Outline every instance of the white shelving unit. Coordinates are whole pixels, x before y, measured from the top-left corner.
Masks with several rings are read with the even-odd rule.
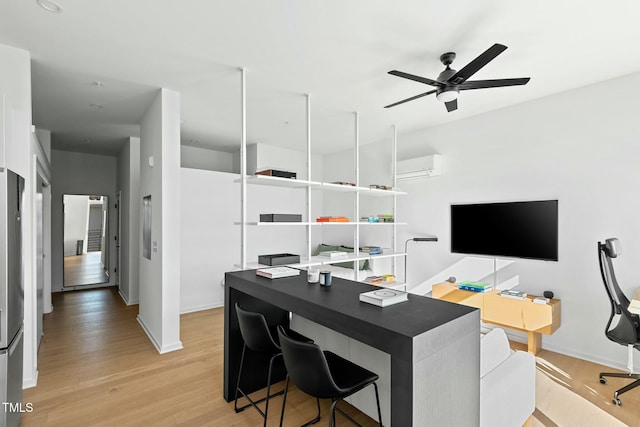
[[[296,268],[302,268],[348,262],[354,262],[354,279],[357,279],[358,261],[388,258],[393,259],[392,275],[396,273],[396,259],[407,255],[403,252],[399,252],[396,247],[397,227],[407,223],[389,222],[365,222],[361,221],[339,222],[312,222],[311,205],[311,191],[345,192],[354,194],[354,218],[360,219],[360,197],[390,197],[393,201],[392,213],[395,221],[396,207],[396,197],[406,195],[405,191],[377,189],[359,186],[359,115],[355,112],[355,185],[348,185],[299,179],[293,179],[261,175],[247,175],[246,118],[246,71],[241,68],[242,123],[241,146],[240,152],[241,176],[236,182],[241,183],[241,221],[234,224],[241,226],[241,262],[237,267],[243,269],[267,267],[261,264],[247,261],[247,226],[264,227],[306,227],[307,237],[306,254],[302,254],[300,262],[286,265]],[[371,255],[363,252],[351,253],[347,256],[336,259],[331,259],[312,255],[312,230],[318,227],[355,227],[353,243],[354,248],[360,248],[360,228],[387,227],[392,229],[392,250],[379,255]],[[275,187],[296,188],[306,192],[306,222],[264,222],[247,220],[247,185],[259,185]],[[310,95],[306,95],[307,123],[306,166],[307,178],[311,177]],[[394,126],[392,157],[392,187],[396,188],[395,172],[397,132]],[[384,286],[404,290],[404,283]]]

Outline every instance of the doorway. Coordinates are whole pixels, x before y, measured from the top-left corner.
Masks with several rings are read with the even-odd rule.
[[[64,194],[63,199],[63,214],[64,218],[63,241],[64,267],[63,271],[64,287],[71,287],[100,284],[109,282],[108,235],[108,197],[104,195],[86,195]]]

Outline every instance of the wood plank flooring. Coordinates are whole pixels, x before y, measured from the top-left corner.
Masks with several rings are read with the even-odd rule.
[[[222,399],[223,363],[223,309],[215,309],[183,315],[181,319],[181,338],[185,349],[159,356],[136,320],[138,306],[125,306],[114,287],[53,294],[54,311],[45,316],[45,334],[39,354],[39,375],[37,387],[25,390],[23,401],[32,403],[34,412],[23,414],[21,426],[182,426],[262,426],[262,419],[252,407],[236,415],[232,404]],[[538,368],[554,378],[556,382],[578,394],[630,426],[640,426],[640,389],[623,394],[623,406],[617,407],[611,403],[612,392],[628,382],[611,378],[606,386],[598,383],[598,372],[612,369],[542,349],[538,356]],[[285,425],[300,425],[315,415],[315,400],[293,388],[288,398]],[[377,425],[374,421],[346,403],[339,406],[365,426]],[[278,425],[282,397],[272,399],[269,425]],[[328,401],[323,401],[323,418],[318,425],[327,425]],[[544,427],[558,427],[552,421],[539,418]],[[337,425],[351,425],[338,415]]]
[[[64,256],[64,286],[66,287],[105,283],[109,281],[109,278],[102,266],[101,259],[101,252],[91,252],[81,255]]]
[[[39,354],[39,375],[37,387],[25,390],[24,401],[33,403],[33,412],[23,414],[21,426],[166,426],[173,425],[196,426],[262,426],[262,419],[252,407],[238,414],[222,397],[223,369],[223,309],[215,309],[183,315],[181,319],[181,339],[185,349],[159,356],[135,319],[139,306],[125,306],[114,287],[53,294],[54,312],[45,316],[45,333]],[[292,387],[287,400],[285,425],[300,425],[315,415],[315,400]],[[343,402],[338,406],[365,426],[377,425],[370,418]],[[282,399],[279,395],[270,402],[269,425],[278,425]],[[329,401],[323,401],[322,414],[328,413]],[[349,425],[347,421],[337,415],[338,425]],[[320,424],[328,423],[325,414]]]

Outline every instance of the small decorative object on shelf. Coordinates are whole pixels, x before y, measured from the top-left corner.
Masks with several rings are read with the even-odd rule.
[[[539,304],[548,304],[550,301],[550,299],[543,297],[537,297],[533,299],[533,302]]]
[[[378,246],[364,246],[360,248],[360,251],[363,252],[367,253],[370,255],[378,255],[382,253],[381,248]]]
[[[359,293],[359,300],[376,306],[384,307],[403,302],[408,300],[408,295],[406,292],[390,289],[384,289],[380,290],[376,290],[363,293]]]
[[[500,293],[501,296],[514,299],[523,300],[527,297],[527,293],[525,292],[513,290],[502,290]]]
[[[369,276],[364,279],[365,282],[369,284],[376,285],[386,285],[395,284],[395,276],[391,274],[382,274],[384,275],[376,276]]]
[[[342,216],[324,216],[316,218],[316,222],[349,222],[349,218]]]
[[[302,215],[298,214],[260,214],[260,222],[302,222]]]
[[[380,222],[394,222],[394,215],[392,214],[379,214],[378,217]]]
[[[260,264],[273,266],[278,265],[291,264],[295,264],[300,262],[300,256],[295,254],[285,253],[281,253],[277,254],[273,254],[261,255],[258,257],[258,261]]]
[[[263,175],[277,177],[295,179],[297,178],[297,174],[295,172],[285,171],[273,169],[267,169],[260,171],[256,172],[256,175]]]
[[[394,188],[391,186],[375,184],[371,184],[369,187],[372,189],[390,190],[391,190]]]
[[[362,216],[361,219],[362,222],[377,223],[381,222],[380,221],[380,218],[371,216]]]
[[[275,267],[271,268],[257,269],[256,271],[256,275],[267,278],[272,279],[296,276],[300,274],[300,270],[288,267]]]
[[[462,290],[466,290],[474,292],[490,292],[495,287],[491,284],[486,282],[470,281],[463,281],[458,284],[458,288]]]
[[[318,256],[325,257],[331,259],[335,259],[346,258],[348,254],[347,252],[341,251],[323,251],[318,253]]]
[[[356,184],[355,183],[342,181],[335,181],[330,183],[333,183],[331,184],[345,185],[350,186],[354,186],[355,188]]]

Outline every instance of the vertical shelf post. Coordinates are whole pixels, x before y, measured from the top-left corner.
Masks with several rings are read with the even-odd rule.
[[[306,94],[306,122],[307,130],[306,135],[307,149],[306,153],[307,171],[307,180],[312,181],[311,172],[311,107],[310,94]],[[311,197],[312,191],[310,187],[306,187],[306,194],[307,222],[310,223],[306,226],[307,236],[307,248],[306,255],[308,260],[311,261],[311,252],[312,230],[311,224],[312,218],[311,206],[312,204]]]
[[[393,124],[393,135],[392,146],[391,161],[392,187],[395,191],[397,183],[396,175],[397,153],[397,126]],[[396,215],[397,207],[397,195],[394,194],[393,197],[392,216],[393,214],[394,222],[392,228],[392,243],[393,253],[397,252],[397,219]],[[397,258],[394,256],[392,266],[392,274],[396,275],[397,263]]]
[[[354,157],[355,179],[355,183],[357,187],[360,187],[359,150],[359,141],[360,137],[359,122],[359,113],[354,111],[355,125],[355,142]],[[354,245],[354,254],[357,256],[359,252],[360,242],[360,191],[355,191],[355,217],[354,221],[356,222]],[[354,280],[358,281],[358,273],[359,261],[355,260],[353,265],[354,275]]]
[[[247,259],[246,252],[247,238],[246,234],[247,230],[247,208],[246,204],[247,180],[246,160],[247,156],[246,151],[246,69],[242,67],[239,70],[241,74],[241,129],[240,164],[241,186],[241,269],[244,270],[247,268]]]

